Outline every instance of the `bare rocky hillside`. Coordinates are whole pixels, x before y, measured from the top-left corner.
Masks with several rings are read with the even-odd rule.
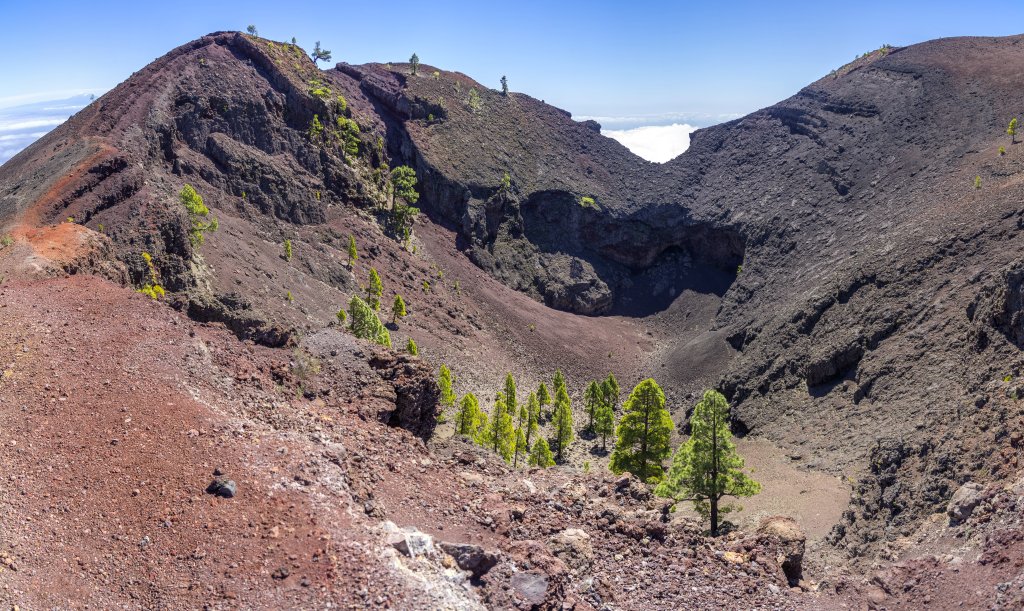
[[[236,33],[214,33],[176,49],[141,70],[0,168],[0,273],[3,278],[2,426],[10,473],[2,488],[6,596],[31,608],[87,599],[99,606],[137,603],[174,608],[336,603],[614,607],[912,605],[918,591],[945,605],[949,574],[974,576],[981,601],[1012,606],[1021,568],[1007,558],[1019,539],[1011,508],[1019,503],[1022,349],[1023,150],[1004,133],[1010,118],[1023,113],[1024,37],[947,39],[871,52],[768,109],[694,133],[689,151],[663,166],[645,162],[600,133],[600,127],[521,93],[502,94],[461,75],[425,65],[374,64],[317,69],[301,48]],[[777,558],[779,539],[747,533],[709,540],[633,483],[605,477],[596,440],[579,439],[565,465],[550,472],[516,472],[454,439],[438,415],[432,373],[441,362],[453,366],[459,391],[491,397],[506,371],[531,388],[561,367],[578,404],[586,380],[613,372],[627,388],[649,375],[663,384],[680,426],[700,389],[720,387],[733,403],[734,433],[770,443],[797,470],[826,474],[854,491],[849,508],[827,536],[810,542],[813,577],[791,592]],[[335,313],[364,288],[371,267],[381,272],[386,302],[402,293],[411,315],[390,327],[395,348],[414,338],[422,358],[369,348],[342,332]],[[417,170],[421,214],[407,245],[389,224],[388,170],[401,164]],[[199,192],[220,226],[197,245],[178,194],[186,183]],[[204,495],[213,470],[226,467],[242,491],[234,500]],[[38,592],[58,556],[79,566],[48,593]],[[167,294],[158,304],[132,292],[152,278],[145,252]],[[433,535],[430,554],[410,549],[412,526]],[[349,235],[357,240],[360,259],[348,262]],[[170,566],[164,582],[139,585]]]

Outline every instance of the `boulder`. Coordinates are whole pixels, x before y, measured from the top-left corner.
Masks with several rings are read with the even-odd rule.
[[[791,585],[798,584],[802,576],[802,561],[805,549],[806,536],[800,528],[795,520],[786,516],[771,516],[762,520],[757,529],[757,533],[777,539],[780,544],[780,548],[777,560]]]
[[[510,582],[513,589],[517,596],[523,599],[531,606],[539,606],[545,603],[547,598],[548,578],[546,575],[532,572],[521,572],[512,576]]]
[[[406,556],[413,557],[428,554],[434,551],[433,540],[432,536],[413,527],[401,528],[389,521],[384,524],[387,543]]]
[[[585,570],[590,567],[593,557],[593,549],[590,535],[581,529],[571,528],[555,534],[548,540],[548,547],[556,557],[560,559],[573,570]]]
[[[473,579],[479,578],[490,570],[499,562],[501,557],[499,552],[485,550],[480,546],[472,544],[440,542],[438,547],[453,558],[460,569],[471,572]]]
[[[210,483],[206,489],[207,493],[226,498],[233,498],[237,491],[237,487],[234,481],[229,479],[217,478]]]
[[[967,520],[983,499],[982,492],[983,488],[980,484],[972,482],[967,482],[960,487],[952,496],[947,507],[947,513],[950,519],[950,525],[956,525],[962,523]]]

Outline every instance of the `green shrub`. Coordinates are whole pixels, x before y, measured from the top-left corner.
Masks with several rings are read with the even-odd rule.
[[[317,114],[315,114],[307,130],[307,135],[310,140],[314,142],[318,142],[322,141],[324,129],[323,124],[321,123]]]
[[[974,182],[974,188],[976,189],[980,189],[982,185],[982,181],[980,176],[976,176]]]
[[[285,239],[283,244],[284,248],[284,256],[287,261],[291,261],[293,254],[293,250],[292,243],[290,239]]]
[[[1001,146],[1000,146],[998,150],[999,155],[1002,156],[1006,154],[1006,152],[1005,147]]]
[[[330,87],[319,79],[312,79],[309,83],[308,93],[313,96],[325,100],[330,97],[333,93]]]
[[[579,199],[579,206],[586,208],[599,209],[594,198],[588,196],[584,196]]]
[[[14,240],[11,235],[6,234],[0,237],[0,251],[11,246],[14,244]]]
[[[470,109],[474,113],[478,113],[482,108],[482,100],[478,92],[475,88],[471,88],[469,92],[468,97],[467,103]]]
[[[147,295],[152,299],[157,300],[165,296],[165,289],[159,284],[157,271],[152,261],[151,255],[147,252],[143,252],[141,255],[147,267],[148,273],[148,282],[141,288],[137,292]]]
[[[418,356],[418,348],[414,340],[410,337],[407,342],[406,349],[409,354],[413,356]]]
[[[358,125],[354,120],[339,116],[336,121],[340,134],[340,136],[343,141],[343,149],[346,155],[355,156],[359,155],[360,135],[360,129]]]
[[[366,339],[389,348],[392,346],[389,332],[369,305],[357,296],[353,296],[349,303],[350,328],[354,335],[362,339]]]
[[[209,209],[204,203],[202,198],[191,185],[186,184],[179,194],[179,198],[186,209],[190,218],[190,225],[189,236],[192,246],[197,248],[205,242],[205,232],[210,231],[215,231],[220,227],[217,219],[209,216]],[[209,217],[209,221],[205,220]]]

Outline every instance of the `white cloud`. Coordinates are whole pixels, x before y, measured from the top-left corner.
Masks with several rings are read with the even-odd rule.
[[[25,100],[37,98],[42,96],[18,96],[0,99],[0,164],[5,162],[26,147],[44,135],[51,129],[61,124],[70,116],[91,102],[93,96],[86,94],[79,94],[75,96],[57,99],[51,98],[30,102]],[[2,104],[14,104],[6,107]]]
[[[32,129],[43,127],[54,127],[61,124],[66,119],[60,118],[50,118],[46,119],[33,119],[20,121],[4,122],[0,119],[0,132],[15,132],[23,130]]]
[[[635,154],[647,160],[659,163],[667,162],[684,152],[688,148],[690,141],[690,134],[699,128],[686,124],[674,123],[670,125],[652,125],[620,130],[602,130],[602,134],[618,141],[628,148]]]

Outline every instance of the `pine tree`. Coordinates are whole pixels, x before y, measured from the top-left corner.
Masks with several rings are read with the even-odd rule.
[[[480,428],[484,423],[485,417],[479,406],[479,402],[473,393],[467,393],[461,400],[459,409],[456,416],[456,434],[467,436],[476,442],[480,441]]]
[[[602,451],[607,451],[607,437],[614,433],[615,417],[612,405],[607,402],[602,401],[595,413],[594,418],[594,431],[602,440]]]
[[[670,455],[669,441],[674,428],[669,412],[664,408],[665,400],[664,393],[653,379],[646,379],[635,387],[624,405],[624,414],[617,428],[618,441],[612,454],[609,467],[614,473],[630,472],[645,482],[654,479],[660,479],[663,473],[662,461]]]
[[[517,428],[516,427],[514,437],[513,467],[517,467],[520,454],[524,455],[524,458],[529,454],[529,446],[527,445],[524,432],[522,428]]]
[[[498,393],[484,437],[486,445],[502,457],[508,463],[513,457],[515,439],[514,434],[513,419],[506,406],[503,393]]]
[[[1018,122],[1017,117],[1013,117],[1010,122],[1007,130],[1007,134],[1011,136],[1011,143],[1015,145],[1015,137],[1017,132]]]
[[[564,376],[560,369],[556,371],[553,380],[553,390],[556,396],[559,388],[566,389],[566,384]]]
[[[533,446],[529,459],[529,465],[543,468],[547,468],[556,465],[547,441],[543,438],[539,438]]]
[[[548,388],[545,383],[542,382],[538,388],[537,395],[540,407],[543,408],[549,406],[551,403],[551,396],[549,392]]]
[[[417,182],[416,172],[413,168],[406,166],[398,166],[391,171],[391,180],[394,190],[394,194],[403,199],[410,204],[416,204],[419,198],[419,194],[415,189]]]
[[[355,266],[355,260],[359,258],[359,252],[355,248],[355,235],[348,235],[348,268],[351,269],[354,264]]]
[[[358,254],[356,242],[354,235],[350,235],[348,246],[348,266],[351,270],[353,267],[355,262],[358,258]]]
[[[605,395],[601,386],[595,381],[591,381],[586,390],[584,398],[586,411],[588,415],[588,422],[586,430],[593,431],[594,427],[594,421],[596,413],[605,400]]]
[[[396,293],[393,303],[392,311],[393,317],[393,323],[396,323],[398,319],[406,316],[407,314],[405,303],[400,295]]]
[[[620,388],[616,379],[611,372],[604,381],[601,386],[603,392],[605,396],[605,402],[609,404],[613,411],[617,408],[620,396]]]
[[[407,342],[406,349],[409,354],[413,356],[418,356],[418,348],[412,337],[410,337]]]
[[[743,472],[744,462],[737,452],[731,437],[729,422],[729,407],[724,395],[709,389],[695,408],[690,420],[691,437],[676,450],[668,476],[655,488],[655,493],[660,496],[694,502],[696,510],[710,519],[712,536],[718,534],[719,514],[731,511],[733,507],[718,507],[721,500],[724,496],[741,497],[752,496],[760,491],[760,485]]]
[[[531,392],[528,398],[527,404],[525,405],[526,415],[526,420],[525,441],[528,448],[531,447],[530,442],[537,433],[539,429],[540,405],[536,393]]]
[[[313,52],[311,53],[311,57],[316,65],[318,61],[330,61],[332,56],[331,51],[322,49],[320,45],[320,41],[316,41]]]
[[[508,84],[507,77],[504,75],[500,78],[501,88],[502,95],[508,96]]]
[[[512,374],[508,373],[505,380],[504,387],[504,394],[507,406],[511,413],[516,413],[518,408],[516,385]]]
[[[286,261],[290,262],[293,256],[293,248],[292,243],[290,239],[285,239],[284,244],[284,253]]]
[[[380,307],[380,299],[383,293],[383,286],[379,273],[372,267],[369,273],[369,283],[367,289],[367,302],[374,311],[379,311]]]
[[[557,444],[557,454],[558,460],[562,460],[566,449],[573,439],[573,424],[570,398],[563,383],[556,391],[553,421],[555,429],[555,440]]]
[[[350,328],[356,337],[369,340],[391,348],[391,341],[389,332],[368,304],[357,296],[353,296],[349,303]]]
[[[448,407],[453,406],[457,398],[453,390],[454,381],[454,377],[447,365],[442,364],[439,372],[438,385],[440,389],[440,401],[443,407]]]
[[[248,25],[247,29],[247,33],[251,35],[252,36],[258,36],[258,31],[255,25]]]
[[[409,60],[411,73],[413,76],[417,75],[418,69],[420,62],[417,54],[413,53]]]

